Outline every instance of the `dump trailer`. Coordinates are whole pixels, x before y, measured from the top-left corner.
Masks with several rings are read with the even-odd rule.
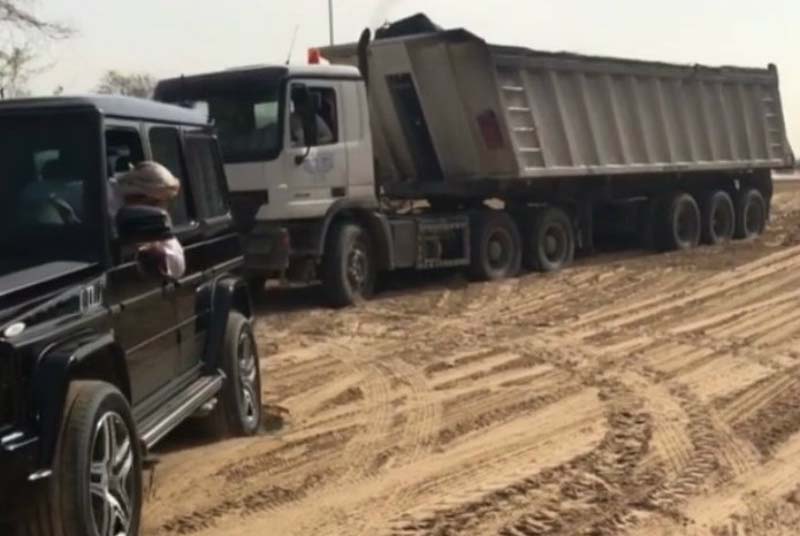
[[[515,275],[522,268],[551,272],[570,264],[577,249],[592,251],[598,230],[626,225],[637,232],[645,245],[665,251],[759,236],[768,222],[772,190],[771,170],[793,165],[782,111],[777,68],[702,67],[547,52],[491,44],[463,29],[444,31],[420,15],[380,29],[374,40],[367,30],[356,43],[311,50],[309,66],[258,66],[161,81],[155,98],[206,109],[219,130],[233,201],[233,211],[243,233],[251,278],[260,285],[268,277],[320,281],[334,305],[347,305],[370,294],[379,274],[398,269],[468,268],[476,279],[497,279]]]

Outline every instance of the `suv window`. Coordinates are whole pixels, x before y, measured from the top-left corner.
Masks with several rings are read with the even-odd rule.
[[[106,149],[108,172],[109,177],[128,171],[133,165],[144,160],[144,153],[140,135],[137,130],[126,128],[110,128],[105,132],[106,142]]]
[[[339,138],[338,112],[336,92],[333,88],[319,87],[309,87],[308,89],[312,97],[319,105],[316,119],[318,135],[318,145],[329,145],[337,143]],[[290,105],[290,134],[292,146],[297,147],[306,146],[304,139],[302,120],[302,113],[297,102],[298,90],[295,86],[292,90],[292,97]]]
[[[192,189],[200,215],[204,218],[211,218],[224,215],[229,211],[226,201],[224,185],[224,177],[215,139],[204,135],[191,134],[186,136],[185,143],[190,174],[192,181]]]
[[[153,160],[167,167],[173,175],[181,180],[182,186],[178,196],[173,202],[170,209],[170,215],[174,224],[178,226],[184,225],[190,222],[190,217],[188,209],[187,178],[186,170],[183,161],[178,129],[171,127],[152,127],[149,131],[149,137]]]
[[[48,263],[67,261],[95,262],[101,258],[103,233],[101,226],[100,179],[99,167],[101,159],[97,141],[99,135],[98,126],[91,116],[52,113],[45,115],[18,116],[6,115],[0,117],[0,251],[0,277],[9,273]]]

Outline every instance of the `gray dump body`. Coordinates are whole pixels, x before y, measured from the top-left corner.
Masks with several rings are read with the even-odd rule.
[[[690,66],[546,52],[492,45],[461,29],[371,42],[369,49],[368,78],[379,179],[385,184],[399,181],[407,183],[434,182],[454,184],[475,181],[531,181],[543,178],[769,168],[790,166],[793,156],[787,140],[779,90],[777,69]],[[333,63],[358,65],[356,45],[322,48],[322,55]]]

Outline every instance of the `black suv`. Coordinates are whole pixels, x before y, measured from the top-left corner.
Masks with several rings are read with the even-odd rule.
[[[137,535],[142,503],[142,460],[148,450],[185,419],[196,416],[217,435],[249,435],[257,432],[261,422],[260,377],[247,288],[237,273],[243,262],[239,240],[228,209],[226,182],[216,140],[204,117],[195,112],[149,101],[119,97],[58,98],[0,102],[0,413],[0,531],[26,535],[93,536]],[[142,160],[158,161],[182,181],[181,193],[169,212],[141,207],[122,207],[112,222],[110,178]],[[187,272],[180,280],[168,280],[137,261],[139,245],[167,236],[176,236],[185,249]]]

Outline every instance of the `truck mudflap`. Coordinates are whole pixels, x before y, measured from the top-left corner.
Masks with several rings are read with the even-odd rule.
[[[246,272],[252,274],[270,274],[283,272],[288,268],[289,264],[291,243],[288,230],[284,226],[256,224],[248,233],[243,236],[243,244]]]

